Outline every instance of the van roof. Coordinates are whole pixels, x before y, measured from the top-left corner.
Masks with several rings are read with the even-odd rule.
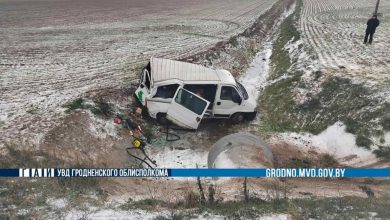
[[[231,73],[226,70],[217,70],[209,68],[200,65],[189,63],[173,60],[151,57],[150,61],[151,69],[151,77],[153,82],[159,82],[172,79],[176,79],[184,81],[213,81],[225,83],[230,84],[235,84],[235,80]]]

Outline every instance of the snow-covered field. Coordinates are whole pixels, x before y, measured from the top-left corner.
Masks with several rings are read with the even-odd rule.
[[[15,142],[31,145],[40,145],[41,139],[36,134],[42,134],[53,126],[62,113],[61,105],[89,91],[110,87],[122,86],[136,78],[134,68],[145,62],[152,56],[176,58],[185,57],[203,50],[246,29],[264,12],[274,4],[277,0],[247,0],[243,1],[225,0],[208,1],[204,0],[189,1],[175,0],[162,1],[150,0],[143,1],[137,0],[126,1],[122,0],[107,1],[99,0],[93,2],[85,0],[76,2],[65,1],[0,1],[0,134],[0,143],[10,143]]]
[[[379,19],[381,23],[374,36],[374,41],[372,45],[364,45],[363,40],[365,33],[367,19],[372,16],[377,0],[304,0],[303,8],[301,13],[300,26],[303,41],[312,47],[319,60],[320,68],[342,75],[349,75],[358,79],[360,78],[377,81],[389,80],[390,54],[390,40],[389,36],[390,28],[390,0],[382,0],[380,3],[379,12],[384,14]]]
[[[106,219],[115,220],[136,220],[143,219],[147,220],[158,219],[175,219],[171,216],[176,213],[165,210],[163,211],[156,211],[134,210],[125,211],[119,210],[105,209],[101,209],[97,210],[86,212],[76,210],[72,210],[63,218],[66,220],[74,220],[81,219],[85,218],[93,220],[102,220]],[[205,212],[197,216],[191,216],[191,219],[204,220],[222,220],[227,218],[224,216],[209,213]],[[271,214],[258,217],[255,219],[264,220],[288,220],[291,215],[285,214]]]
[[[111,87],[123,86],[136,77],[135,69],[152,55],[179,59],[204,50],[222,40],[226,40],[248,28],[258,16],[271,7],[277,0],[213,0],[167,0],[163,2],[155,0],[116,0],[110,1],[96,0],[93,5],[88,0],[79,1],[75,4],[69,4],[70,0],[25,2],[21,1],[7,2],[0,0],[0,153],[4,143],[22,143],[28,145],[39,145],[47,132],[64,115],[61,106],[66,102],[89,92]],[[303,8],[299,25],[302,39],[284,47],[299,57],[295,66],[304,71],[318,68],[326,74],[347,76],[360,81],[369,80],[376,86],[389,80],[388,72],[390,57],[388,37],[390,0],[383,0],[379,11],[384,13],[372,46],[364,46],[362,42],[366,21],[372,11],[375,0],[303,0]],[[306,133],[284,133],[277,136],[277,141],[286,141],[304,151],[314,151],[331,155],[343,164],[354,166],[368,165],[376,160],[372,152],[356,146],[356,136],[345,131],[345,125],[337,122],[317,135]],[[206,167],[208,148],[193,148],[188,139],[201,141],[205,139],[201,133],[189,134],[176,146],[162,148],[155,146],[153,157],[160,167]],[[95,219],[151,219],[159,217],[171,217],[169,211],[120,210],[110,207],[93,207],[83,210],[73,207],[60,214],[66,219],[90,218]],[[274,33],[262,42],[262,50],[257,54],[246,73],[240,79],[250,92],[258,96],[264,88],[273,82],[268,80]],[[91,123],[87,130],[97,138],[118,137],[116,128],[110,120],[103,120],[90,114]],[[65,209],[69,204],[65,198],[47,200],[48,205],[54,209]],[[224,216],[207,214],[199,214],[198,219],[223,219]],[[287,214],[264,216],[258,219],[290,219]],[[303,43],[314,51],[303,51],[298,48]],[[385,143],[390,143],[390,131],[385,134]],[[49,213],[46,218],[56,218],[55,213]],[[222,157],[219,162],[231,162],[226,158]],[[383,93],[385,98],[389,91],[385,89]],[[226,189],[234,190],[230,184]],[[314,185],[314,192],[319,189]],[[130,185],[123,184],[124,189]],[[257,120],[255,125],[262,124]],[[317,56],[309,59],[309,55]]]
[[[293,68],[304,73],[302,80],[308,85],[305,89],[301,88],[295,88],[296,102],[302,104],[309,98],[308,94],[317,94],[322,88],[322,80],[312,80],[313,72],[319,71],[327,75],[323,80],[335,76],[346,77],[357,83],[362,83],[370,90],[376,91],[374,97],[379,99],[381,104],[390,103],[389,73],[390,61],[390,41],[389,37],[390,29],[389,20],[390,0],[380,1],[379,12],[383,15],[379,16],[380,24],[374,36],[374,40],[372,45],[363,44],[367,20],[371,17],[377,0],[366,0],[302,0],[303,4],[298,25],[298,30],[300,34],[300,39],[294,43],[285,45],[285,49],[289,52],[294,61]],[[332,154],[341,163],[354,166],[360,166],[375,163],[375,156],[368,150],[356,146],[356,136],[345,131],[345,125],[338,121],[317,135],[305,133],[285,133],[281,135],[282,139],[294,144],[302,149]],[[389,142],[385,140],[383,146],[389,146]]]
[[[138,0],[127,1],[117,0],[108,4],[104,1],[98,0],[92,5],[87,1],[81,1],[76,4],[70,4],[66,1],[40,1],[35,4],[20,2],[0,2],[0,40],[0,133],[0,144],[16,142],[31,145],[38,145],[42,142],[45,132],[52,127],[63,114],[62,104],[89,91],[124,85],[132,79],[136,79],[134,68],[143,63],[152,55],[173,58],[180,58],[199,52],[248,28],[258,16],[272,6],[275,1],[256,0],[236,1],[207,1],[203,0],[185,1],[170,0],[163,3],[153,0],[142,1]],[[390,0],[381,1],[380,12],[384,14],[372,45],[366,46],[362,44],[365,22],[372,12],[376,0],[329,0],[304,0],[299,27],[301,38],[293,47],[303,43],[308,45],[318,57],[318,68],[334,74],[349,75],[357,80],[368,79],[379,85],[389,79],[387,70],[390,64],[390,41],[387,37],[390,29],[387,15],[390,10]],[[269,40],[254,60],[247,72],[241,79],[251,92],[257,95],[262,88],[266,86],[272,45]],[[180,161],[168,160],[162,155],[160,161],[167,166],[173,163],[183,166]],[[308,63],[304,56],[297,62]],[[179,151],[175,158],[181,158],[183,152]],[[199,154],[199,160],[203,160],[205,154]],[[383,96],[389,95],[389,91],[384,90]]]

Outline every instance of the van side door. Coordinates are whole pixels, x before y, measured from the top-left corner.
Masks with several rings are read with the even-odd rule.
[[[176,93],[168,109],[167,114],[167,119],[171,121],[177,125],[186,128],[193,129],[197,129],[201,120],[203,117],[210,103],[210,102],[203,98],[183,88],[179,88]]]
[[[235,113],[238,112],[242,101],[242,98],[237,90],[234,86],[230,85],[221,85],[219,89],[218,90],[215,102],[213,114],[215,118],[226,118],[230,117],[230,115]]]

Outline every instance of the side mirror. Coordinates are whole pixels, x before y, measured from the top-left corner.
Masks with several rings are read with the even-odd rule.
[[[239,104],[240,106],[242,102],[242,98],[240,96],[234,95],[232,98],[232,100],[233,102]]]

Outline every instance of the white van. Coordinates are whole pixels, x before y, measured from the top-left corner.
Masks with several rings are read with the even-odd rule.
[[[147,109],[150,116],[157,119],[161,123],[167,119],[171,121],[175,124],[185,128],[196,129],[203,118],[230,118],[233,123],[238,123],[244,120],[253,120],[256,115],[256,100],[249,96],[245,88],[235,80],[231,73],[226,70],[216,70],[199,65],[177,61],[152,57],[147,65],[143,70],[140,79],[140,84],[135,93],[137,98],[143,106]]]

